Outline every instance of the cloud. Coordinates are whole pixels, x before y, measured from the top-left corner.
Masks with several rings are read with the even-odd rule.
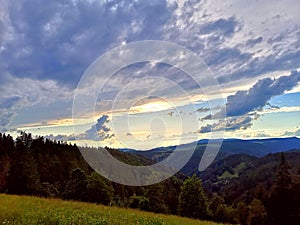
[[[244,91],[239,91],[234,94],[227,97],[226,110],[227,116],[231,117],[232,116],[237,116],[244,115],[250,112],[264,107],[273,96],[281,95],[286,91],[288,91],[295,87],[300,81],[300,72],[292,71],[290,75],[282,76],[277,79],[266,78],[260,80],[255,84],[248,90]],[[221,110],[225,111],[225,107]],[[218,117],[218,113],[214,115]]]
[[[276,113],[289,112],[300,112],[300,106],[288,106],[284,107],[272,106],[273,107],[264,108],[258,111],[257,113],[260,114],[264,115],[265,114],[275,113],[276,111]]]
[[[201,118],[201,121],[209,120],[213,119],[212,114],[209,114],[205,116],[206,117]]]
[[[68,101],[72,99],[72,91],[68,88],[60,85],[56,82],[52,80],[47,80],[41,81],[35,80],[28,78],[15,78],[10,75],[2,76],[3,83],[0,84],[1,97],[0,102],[0,131],[6,130],[9,126],[12,121],[18,113],[19,110],[25,107],[34,105],[38,104],[47,105],[56,101],[61,100]]]
[[[208,1],[166,1],[162,0],[148,1],[133,1],[129,0],[99,1],[71,0],[42,2],[37,0],[26,1],[12,0],[2,0],[3,19],[1,21],[0,29],[5,31],[5,35],[1,36],[4,50],[0,51],[0,69],[7,71],[18,77],[29,77],[37,79],[53,79],[71,86],[75,87],[80,77],[89,64],[97,57],[109,49],[122,43],[148,39],[156,39],[170,41],[184,46],[194,51],[202,57],[220,77],[220,82],[228,82],[250,76],[259,76],[267,72],[278,70],[279,66],[289,70],[299,66],[299,35],[297,35],[299,22],[295,9],[299,3],[293,3],[294,7],[282,7],[283,3],[271,1],[267,3],[255,2],[249,3],[249,7],[256,10],[259,15],[249,13],[242,4],[232,1],[225,2],[217,1],[214,5]],[[261,43],[261,49],[253,49],[257,43]],[[34,8],[40,8],[37,12]]]
[[[202,133],[206,133],[212,131],[245,129],[249,128],[252,124],[252,120],[258,119],[259,115],[256,111],[266,111],[267,109],[262,110],[265,106],[269,107],[269,110],[281,110],[276,106],[274,106],[267,102],[273,97],[282,94],[286,91],[289,91],[299,83],[300,79],[300,72],[292,71],[290,75],[282,76],[277,79],[266,78],[258,81],[248,90],[240,91],[237,92],[233,95],[228,96],[227,99],[226,105],[214,114],[210,114],[202,118],[201,121],[208,120],[217,119],[221,117],[226,111],[227,118],[225,121],[221,120],[217,123],[207,125],[201,128],[199,132]]]
[[[252,131],[249,133],[247,133],[243,134],[243,138],[267,138],[274,137],[274,135],[270,134],[264,130],[259,130],[257,131]]]
[[[210,108],[206,107],[202,107],[196,110],[198,113],[209,112],[210,111],[217,110],[221,109],[221,106],[217,105],[219,106],[217,106]]]
[[[281,41],[285,38],[285,35],[282,33],[278,34],[276,36],[272,37],[270,37],[267,41],[267,43],[272,44],[277,43]]]
[[[14,96],[12,97],[4,98],[0,99],[0,132],[5,132],[8,130],[8,126],[12,120],[16,115],[16,110],[20,108],[22,104],[21,101],[20,97],[16,96]]]
[[[202,107],[196,110],[196,111],[200,113],[207,112],[211,111],[211,109],[206,107]]]
[[[103,141],[103,140],[112,138],[114,136],[113,134],[109,134],[109,131],[111,131],[111,129],[105,125],[109,122],[109,116],[107,115],[103,115],[96,121],[98,122],[89,129],[90,130],[85,131],[85,133],[81,139],[83,138],[84,139],[98,141]]]
[[[107,128],[107,124],[110,120],[108,115],[102,115],[97,121],[97,123],[83,133],[75,135],[76,134],[66,135],[62,134],[54,135],[53,134],[45,136],[45,138],[47,138],[59,141],[66,141],[85,140],[98,141],[102,141],[113,138],[115,134],[110,134],[111,129],[108,126]]]
[[[269,107],[267,108],[272,110],[273,109],[278,110],[276,109],[280,109],[280,107],[275,105],[273,105],[269,103],[268,103],[265,105]]]
[[[232,36],[235,32],[235,27],[236,29],[237,23],[236,18],[232,17],[228,18],[221,18],[215,21],[210,22],[202,26],[201,30],[200,28],[200,33],[203,34],[208,34],[215,33],[224,36],[228,37]]]
[[[289,50],[284,52],[280,51],[275,51],[274,54],[270,55],[266,57],[252,57],[245,61],[244,64],[240,68],[240,70],[232,71],[225,75],[220,76],[217,80],[221,83],[226,83],[235,80],[252,77],[252,78],[276,71],[290,70],[296,69],[300,67],[300,49],[298,50],[292,50],[294,51]],[[289,46],[288,49],[294,48],[293,46]]]
[[[262,37],[258,37],[254,39],[250,39],[246,42],[246,46],[251,48],[252,47],[256,45],[257,44],[261,43],[263,40],[263,38]]]
[[[264,131],[258,131],[260,132],[256,132],[254,133],[256,134],[251,137],[256,137],[265,138],[272,137],[272,135],[267,133]]]
[[[101,101],[98,102],[98,106],[99,110],[111,110],[113,102],[115,109],[125,109],[131,107],[131,109],[139,109],[139,106],[149,103],[161,103],[161,107],[165,109],[171,109],[174,107],[165,100],[172,99],[176,104],[176,99],[183,99],[187,101],[189,94],[193,91],[199,91],[199,86],[194,80],[181,70],[168,64],[163,63],[143,62],[128,66],[115,73],[105,84],[102,90],[101,97]],[[161,110],[163,109],[153,105],[146,110]],[[84,89],[90,89],[89,84]],[[95,88],[99,88],[96,84]]]
[[[227,83],[251,77],[252,78],[262,76],[268,73],[280,70],[292,70],[300,67],[300,48],[299,44],[300,36],[299,15],[294,8],[300,5],[292,0],[282,1],[271,1],[265,2],[257,1],[253,1],[246,6],[235,1],[227,1],[217,0],[213,2],[207,1],[198,1],[189,0],[177,2],[178,6],[173,16],[172,20],[167,26],[166,37],[170,40],[183,45],[200,55],[215,73],[220,83]],[[255,10],[255,14],[249,13]],[[203,28],[205,34],[201,33]]]
[[[11,30],[11,35],[3,38],[2,45],[4,50],[0,52],[0,69],[8,72],[17,77],[28,77],[38,79],[52,79],[66,84],[75,87],[81,76],[85,70],[92,61],[109,49],[125,41],[129,42],[138,40],[151,39],[159,39],[162,33],[162,27],[168,21],[171,9],[167,8],[167,2],[158,0],[152,1],[139,1],[123,0],[103,1],[69,0],[59,1],[57,0],[42,2],[38,0],[22,1],[16,0],[2,0],[7,6],[6,13],[10,16],[2,23],[0,23],[0,29]]]
[[[252,126],[252,118],[249,116],[241,116],[239,117],[231,117],[213,124],[209,124],[200,128],[199,133],[207,133],[217,131],[221,131],[225,130],[227,131],[244,130]]]
[[[76,139],[74,134],[68,135],[59,134],[57,135],[49,134],[51,135],[42,136],[46,139],[54,140],[59,141],[75,141]]]
[[[247,7],[237,1],[202,1],[186,0],[180,1],[166,0],[142,1],[121,0],[103,1],[87,0],[40,1],[1,0],[0,14],[0,74],[1,92],[4,96],[2,102],[0,126],[6,128],[20,109],[41,102],[64,100],[63,96],[72,93],[82,74],[91,62],[106,51],[122,43],[148,39],[163,40],[179,44],[193,51],[203,59],[210,67],[221,84],[229,83],[246,78],[253,78],[263,76],[270,72],[282,70],[291,70],[300,67],[300,29],[298,8],[300,2],[291,0],[283,1],[252,1],[247,3]],[[238,97],[244,98],[249,97],[249,108],[243,105],[240,111],[233,106],[229,105],[229,115],[242,115],[251,109],[265,104],[264,95],[261,103],[250,101],[252,94],[241,91],[231,100],[236,102]],[[134,72],[127,70],[119,77],[116,85],[129,83],[140,72],[140,78],[147,76],[149,67],[145,66]],[[161,68],[152,70],[159,75],[163,70],[171,80],[178,80],[181,85],[189,90],[195,88],[193,83],[189,80],[182,79],[179,73]],[[176,94],[176,90],[171,88],[161,88],[162,93],[156,91],[166,83],[159,83],[148,94],[163,96]],[[108,98],[113,98],[119,89],[107,91]],[[4,86],[15,86],[18,93],[14,94]],[[263,86],[273,82],[266,80],[259,85]],[[7,80],[5,77],[8,72],[14,79]],[[27,86],[26,79],[31,81],[32,85]],[[139,95],[139,90],[132,95]],[[24,82],[24,87],[18,84]]]
[[[293,131],[286,131],[281,135],[284,136],[300,136],[300,129],[298,128],[297,128]]]

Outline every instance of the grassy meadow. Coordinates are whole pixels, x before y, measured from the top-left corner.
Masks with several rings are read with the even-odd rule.
[[[126,225],[153,225],[173,224],[176,225],[214,225],[215,223],[184,218],[176,216],[150,213],[131,209],[126,209],[79,202],[65,201],[57,199],[45,199],[36,197],[18,196],[0,194],[0,224],[21,224],[32,225],[36,224],[55,225],[65,225],[85,224],[102,225],[111,224],[115,225],[119,224]]]

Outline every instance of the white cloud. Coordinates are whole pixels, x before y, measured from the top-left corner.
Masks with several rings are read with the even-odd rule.
[[[300,82],[300,73],[296,71],[292,71],[290,75],[280,77],[276,79],[266,78],[258,81],[248,90],[238,91],[233,95],[228,95],[226,105],[217,112],[213,114],[210,114],[201,119],[203,121],[208,120],[217,119],[226,113],[227,115],[227,120],[221,120],[217,123],[209,124],[205,126],[200,129],[200,133],[204,133],[221,130],[223,129],[230,130],[247,129],[252,125],[252,121],[258,118],[260,114],[265,114],[269,112],[275,112],[291,110],[295,110],[295,108],[289,107],[281,108],[271,105],[267,102],[274,96],[280,95],[287,91],[292,89]],[[268,106],[267,110],[262,108]],[[300,109],[297,106],[296,109]]]
[[[257,81],[249,90],[241,91],[236,92],[234,95],[229,95],[227,98],[226,108],[226,112],[228,116],[235,116],[244,115],[250,112],[264,107],[273,96],[281,95],[286,91],[292,90],[300,81],[300,73],[296,71],[292,71],[290,75],[282,76],[276,79],[267,78]]]
[[[38,1],[0,0],[0,72],[1,92],[0,111],[1,117],[0,124],[2,129],[6,128],[19,110],[24,107],[39,103],[48,103],[63,100],[70,99],[74,88],[88,65],[97,57],[114,46],[139,40],[152,39],[164,40],[180,44],[190,49],[203,58],[210,67],[219,81],[228,92],[236,91],[235,82],[240,87],[248,87],[255,83],[258,77],[264,78],[280,71],[288,71],[300,67],[300,15],[298,11],[300,7],[300,2],[292,0],[278,1],[274,0],[245,2],[232,0],[228,1],[219,0],[211,1],[207,0],[197,1],[193,0],[167,1],[162,0],[148,1],[102,1],[90,0]],[[172,69],[158,68],[150,64],[142,67],[137,72],[134,67],[129,69],[110,81],[107,92],[108,100],[101,102],[110,106],[112,101],[122,86],[131,82],[135,78],[139,79],[147,76],[149,69],[153,69],[153,73],[158,73],[171,80],[175,80],[189,90],[198,90],[190,80],[183,79],[181,75]],[[236,115],[238,98],[242,98],[240,115],[245,115],[250,111],[265,104],[265,100],[260,89],[253,88],[251,93],[239,92],[233,102],[228,108],[229,115]],[[140,89],[126,93],[132,97],[132,101],[123,102],[126,107],[139,98],[142,90],[144,94],[181,98],[174,87],[163,82],[158,82],[147,90]],[[252,101],[263,99],[262,103],[250,102],[246,110],[244,103],[247,98]],[[276,86],[279,93],[282,87]],[[11,74],[9,78],[5,77],[7,73]]]
[[[103,141],[103,140],[112,138],[115,135],[108,133],[112,130],[106,125],[109,121],[109,116],[107,115],[103,115],[96,121],[98,122],[89,129],[90,130],[85,131],[84,135],[83,135],[77,139],[84,139],[96,141]]]
[[[254,119],[247,115],[243,116],[235,117],[228,117],[227,119],[217,122],[218,123],[209,124],[200,128],[199,133],[206,133],[218,131],[222,131],[224,130],[228,131],[245,130],[252,126],[252,120]]]
[[[19,110],[25,107],[34,105],[36,104],[47,105],[54,102],[58,100],[63,100],[67,101],[72,99],[73,93],[69,88],[59,85],[56,81],[50,80],[41,81],[39,80],[34,80],[30,78],[15,78],[9,75],[7,75],[1,79],[6,81],[0,85],[0,90],[2,94],[0,101],[0,130],[5,131],[8,127],[14,118],[17,114]]]
[[[296,112],[300,112],[300,106],[291,106],[287,107],[273,108],[262,109],[264,110],[261,111],[256,112],[259,114],[266,114],[275,113]]]
[[[294,129],[295,130],[290,131],[286,131],[281,134],[281,136],[290,136],[288,137],[295,136],[300,136],[300,130],[299,126]]]
[[[220,83],[225,83],[250,77],[257,77],[280,70],[291,70],[299,67],[300,49],[299,43],[300,21],[299,14],[295,9],[300,7],[300,2],[296,2],[291,0],[283,1],[253,1],[249,2],[229,1],[216,0],[216,1],[188,1],[169,1],[173,3],[177,2],[179,6],[173,15],[172,21],[166,27],[166,39],[179,43],[191,49],[199,54],[209,65],[219,79]],[[203,34],[203,30],[208,26],[212,27],[211,24],[215,25],[208,34]],[[229,32],[218,32],[222,29]],[[219,21],[228,21],[223,23]],[[223,26],[218,27],[218,24]]]
[[[60,134],[56,135],[50,134],[52,135],[46,135],[45,138],[47,138],[59,141],[86,141],[101,142],[106,141],[114,137],[115,135],[111,133],[111,129],[107,126],[110,120],[108,115],[103,115],[98,119],[96,124],[91,126],[90,128],[83,133],[73,134],[68,135]],[[127,134],[128,136],[132,134]]]

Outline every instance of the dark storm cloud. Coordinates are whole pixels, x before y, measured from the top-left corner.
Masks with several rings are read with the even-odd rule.
[[[180,16],[174,16],[174,10],[178,10],[177,4],[168,4],[165,0],[145,1],[87,1],[83,0],[45,1],[32,0],[28,1],[13,0],[7,1],[10,20],[9,26],[12,33],[10,40],[4,41],[4,50],[0,51],[0,72],[7,71],[15,76],[41,79],[50,78],[74,87],[87,66],[97,57],[112,47],[118,45],[125,40],[129,42],[138,40],[151,39],[167,40],[181,44],[198,53],[205,59],[206,63],[218,73],[220,83],[228,82],[246,77],[252,77],[281,69],[292,69],[300,66],[300,57],[299,46],[281,53],[275,52],[267,56],[256,57],[251,53],[241,50],[239,43],[235,46],[223,46],[225,40],[243,29],[242,19],[233,16],[210,19],[207,13],[203,13],[202,18],[208,18],[199,22],[191,19],[198,11],[196,6],[204,6],[204,2],[192,1],[184,1]],[[279,43],[292,32],[288,30],[276,37],[267,39],[268,44]],[[263,36],[258,36],[248,40],[245,45],[251,47],[263,41]],[[7,29],[4,22],[0,20],[0,29]],[[185,27],[181,29],[177,26],[177,22],[183,23]],[[232,69],[223,69],[228,67]]]
[[[239,91],[234,94],[227,97],[226,110],[227,116],[238,116],[243,115],[260,108],[266,105],[270,99],[274,96],[281,95],[286,91],[290,90],[296,86],[300,80],[300,72],[294,71],[288,76],[282,76],[277,79],[266,78],[260,80],[252,87],[248,90],[244,91]]]
[[[269,29],[275,29],[283,24],[283,21],[280,22],[276,16],[279,13],[275,11],[273,17],[271,12],[267,13],[270,17],[269,21],[273,21],[273,27],[262,27],[263,30],[259,29],[263,24],[257,24],[257,31],[253,24],[246,23],[247,16],[238,16],[239,12],[237,12],[231,16],[227,17],[224,14],[216,17],[214,13],[219,14],[220,12],[209,11],[204,7],[205,3],[197,1],[187,0],[183,5],[182,9],[180,9],[181,14],[174,15],[169,23],[173,25],[166,30],[168,39],[185,46],[200,55],[215,73],[220,83],[227,83],[251,77],[252,78],[260,76],[264,74],[280,70],[292,70],[300,67],[300,46],[299,23],[294,24],[290,24],[277,35],[271,37],[265,31]],[[253,49],[257,44],[261,44],[259,49]],[[182,30],[178,29],[177,24],[181,24]],[[230,5],[236,5],[236,3],[227,3]],[[246,41],[242,39],[247,37]],[[254,25],[256,21],[253,19]],[[252,3],[255,5],[259,3]]]
[[[237,48],[224,48],[220,49],[216,49],[210,53],[206,55],[206,61],[209,66],[226,65],[233,64],[250,60],[252,56],[252,54],[248,53],[243,53]]]
[[[207,125],[202,127],[199,131],[201,133],[205,133],[213,131],[228,130],[232,130],[247,129],[252,125],[252,121],[258,118],[258,114],[252,111],[261,110],[265,106],[273,108],[278,108],[267,102],[273,97],[282,94],[286,91],[288,91],[295,87],[300,81],[300,72],[292,71],[290,75],[282,76],[277,79],[266,78],[260,80],[256,83],[248,90],[243,91],[239,91],[234,94],[227,97],[227,102],[225,107],[221,108],[221,110],[214,114],[210,114],[201,119],[203,121],[208,120],[217,119],[226,112],[227,118],[225,121],[221,120],[217,123]]]
[[[300,67],[300,44],[299,25],[293,24],[271,38],[259,29],[254,31],[246,27],[244,16],[237,17],[238,12],[228,14],[216,11],[212,8],[208,7],[205,1],[186,0],[179,9],[178,3],[168,3],[164,0],[143,1],[123,0],[100,1],[96,0],[55,0],[51,1],[29,0],[1,0],[0,15],[0,88],[10,83],[16,88],[9,90],[4,87],[0,112],[0,127],[7,126],[20,108],[28,106],[42,101],[49,102],[48,97],[55,100],[62,99],[56,93],[70,92],[76,86],[82,74],[91,62],[106,51],[118,45],[124,41],[130,42],[139,40],[152,39],[165,40],[182,45],[198,54],[211,67],[221,84],[248,78],[254,78],[272,72],[280,70],[292,70]],[[250,100],[254,94],[249,95],[242,91],[232,97],[232,101],[238,98],[249,97],[249,105],[238,109],[229,106],[229,115],[242,114],[261,106],[273,93],[268,94],[261,92],[256,96],[267,94],[262,99],[260,103]],[[170,79],[179,81],[182,86],[189,90],[193,89],[195,85],[188,80],[180,80],[182,76],[174,74]],[[132,73],[122,74],[122,84],[132,82]],[[5,79],[6,73],[23,83],[15,85],[14,81]],[[41,83],[49,80],[56,81],[54,90],[51,85]],[[259,43],[259,47],[266,49],[268,53],[251,48]],[[146,69],[142,68],[141,76],[147,75]],[[267,85],[273,81],[265,80],[261,85]],[[62,92],[58,91],[67,84],[68,88]],[[262,91],[256,87],[248,92]],[[113,96],[114,92],[108,89],[109,97]],[[21,78],[32,79],[25,83]],[[163,71],[158,68],[153,73]],[[166,94],[173,93],[169,89]],[[35,84],[28,87],[31,82]],[[243,37],[241,42],[238,37]]]
[[[280,70],[287,70],[296,69],[300,67],[300,50],[294,50],[288,49],[287,51],[283,52],[276,51],[271,55],[264,57],[246,57],[244,61],[241,62],[240,70],[232,70],[231,73],[226,74],[222,74],[217,80],[221,83],[225,83],[229,82],[233,80],[240,80],[245,78],[254,77]],[[249,55],[251,54],[246,54]]]
[[[218,33],[223,35],[224,36],[230,36],[234,34],[235,32],[235,28],[236,28],[238,24],[235,18],[233,17],[229,17],[231,18],[221,18],[215,21],[210,22],[201,27],[200,33],[203,34]]]
[[[64,0],[43,1],[35,0],[13,0],[9,1],[3,0],[0,9],[0,84],[2,105],[0,111],[1,121],[0,128],[3,129],[9,125],[20,109],[36,104],[42,99],[46,102],[64,99],[63,95],[72,95],[72,89],[77,86],[79,80],[85,70],[95,59],[106,51],[124,41],[134,41],[144,39],[159,39],[161,35],[163,26],[168,19],[171,12],[167,5],[166,1],[136,1],[126,0],[122,1]],[[16,88],[7,88],[7,84]]]
[[[35,0],[27,1],[13,0],[9,1],[8,8],[10,16],[10,25],[13,31],[13,40],[8,41],[4,44],[5,50],[0,53],[0,71],[7,71],[17,77],[29,77],[37,79],[45,79],[49,78],[69,84],[73,86],[78,82],[80,77],[89,64],[97,57],[113,46],[118,45],[124,40],[131,41],[143,39],[160,38],[162,25],[168,20],[170,12],[165,1],[132,1],[128,0],[122,1],[88,1],[84,0],[44,1]],[[0,24],[0,29],[2,29],[2,24]]]
[[[75,86],[85,69],[95,58],[114,46],[120,44],[123,40],[130,41],[149,39],[163,39],[183,44],[196,52],[204,52],[203,56],[207,64],[218,69],[224,67],[224,63],[236,65],[231,71],[219,72],[221,83],[242,78],[248,76],[257,76],[263,73],[276,70],[279,64],[289,64],[284,67],[296,66],[299,61],[300,54],[288,52],[281,54],[280,58],[273,56],[257,59],[253,58],[252,54],[241,51],[237,45],[225,48],[222,44],[226,38],[230,37],[242,29],[241,21],[233,16],[225,18],[217,18],[211,21],[207,20],[200,23],[189,21],[197,12],[194,6],[201,3],[190,1],[185,1],[180,19],[187,27],[183,30],[179,30],[177,26],[169,26],[173,29],[167,29],[168,25],[176,24],[176,19],[173,14],[178,7],[174,4],[170,6],[164,1],[132,1],[128,0],[120,1],[85,1],[81,0],[73,1],[69,0],[59,1],[43,1],[33,0],[29,1],[11,0],[8,5],[10,20],[10,26],[13,33],[13,39],[4,44],[5,50],[0,52],[0,70],[7,71],[17,77],[30,77],[38,79],[50,78]],[[247,45],[253,45],[262,41],[262,36],[247,41]]]

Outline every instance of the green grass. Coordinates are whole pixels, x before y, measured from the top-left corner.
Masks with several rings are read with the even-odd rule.
[[[107,225],[105,224],[122,225],[161,225],[168,224],[181,225],[185,224],[188,225],[192,224],[207,225],[214,225],[215,223],[189,219],[176,216],[157,214],[151,213],[130,209],[126,209],[79,202],[65,201],[57,199],[46,199],[35,197],[16,196],[0,194],[0,224],[21,224],[32,225],[36,224],[55,225],[60,225],[64,224],[69,225],[82,224]]]
[[[245,164],[247,163],[243,162],[241,163],[237,166],[234,169],[234,174],[232,174],[227,171],[226,171],[219,177],[220,179],[235,178],[239,177],[239,173],[244,169],[245,169],[247,165]]]
[[[227,171],[225,171],[219,178],[221,179],[234,178],[238,177],[238,173],[234,172],[236,173],[232,174]]]

